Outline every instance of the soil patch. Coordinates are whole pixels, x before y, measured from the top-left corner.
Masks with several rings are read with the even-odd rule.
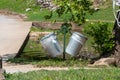
[[[18,19],[21,20],[19,19],[24,20],[28,17],[24,14],[22,14],[14,12],[7,10],[0,10],[0,14],[2,15],[6,15],[12,18]]]
[[[47,29],[56,30],[60,29],[61,25],[65,22],[57,22],[53,23],[49,22],[44,22],[34,21],[36,22],[32,22],[32,26],[33,26],[43,29]],[[70,23],[72,24],[72,29],[73,31],[77,31],[82,32],[82,28],[83,26],[82,25],[80,26],[74,23]]]

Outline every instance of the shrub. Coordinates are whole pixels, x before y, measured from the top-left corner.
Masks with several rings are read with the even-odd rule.
[[[109,23],[98,22],[97,23],[93,23],[89,24],[86,28],[85,26],[85,33],[86,33],[91,37],[93,38],[93,42],[92,45],[93,43],[93,48],[98,51],[98,54],[99,52],[101,56],[105,54],[110,52],[112,49],[114,45],[113,37],[114,37],[112,34],[111,30],[108,24]]]

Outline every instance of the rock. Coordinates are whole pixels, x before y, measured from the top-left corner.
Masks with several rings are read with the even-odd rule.
[[[39,4],[41,9],[46,8],[48,8],[50,10],[55,10],[57,8],[53,1],[51,0],[37,0],[36,4],[37,4],[38,6]]]
[[[34,41],[38,41],[39,39],[39,35],[35,32],[34,32],[30,33],[29,37],[30,35],[30,40]]]
[[[37,0],[37,4],[41,4],[40,5],[44,3],[44,0]]]
[[[93,64],[92,66],[105,66],[109,67],[111,65],[115,64],[115,59],[113,58],[102,58],[100,59]]]
[[[19,17],[23,19],[27,19],[27,18],[26,14],[19,14]]]
[[[29,36],[30,36],[30,40],[34,41],[38,41],[41,35],[46,35],[52,32],[31,32]]]

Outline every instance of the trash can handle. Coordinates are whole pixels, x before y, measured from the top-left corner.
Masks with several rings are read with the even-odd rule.
[[[57,43],[53,38],[52,42],[57,51],[60,52],[60,51],[56,43]]]

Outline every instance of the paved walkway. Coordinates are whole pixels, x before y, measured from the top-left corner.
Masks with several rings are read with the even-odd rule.
[[[31,71],[44,70],[69,70],[69,68],[67,67],[59,68],[61,67],[43,67],[39,68],[33,65],[29,64],[21,64],[9,63],[5,62],[3,66],[3,69],[5,69],[6,73],[12,73],[10,74],[15,73],[19,73],[20,72],[25,73]]]
[[[50,71],[53,70],[57,71],[60,70],[64,70],[77,69],[103,69],[101,68],[94,68],[90,67],[92,68],[86,67],[39,67],[41,68],[34,66],[36,65],[26,64],[21,64],[9,63],[5,62],[3,65],[3,69],[5,69],[6,73],[12,73],[10,74],[16,73],[23,72],[21,73],[26,73],[30,71],[35,71],[42,70],[46,70]],[[107,68],[105,69],[109,69],[111,68]]]
[[[30,30],[31,24],[31,22],[26,22],[22,20],[18,17],[15,17],[14,15],[14,17],[2,15],[0,15],[0,55],[3,57],[9,57],[7,56],[12,57],[14,57],[18,52],[23,43],[26,38],[26,37],[28,34]]]

